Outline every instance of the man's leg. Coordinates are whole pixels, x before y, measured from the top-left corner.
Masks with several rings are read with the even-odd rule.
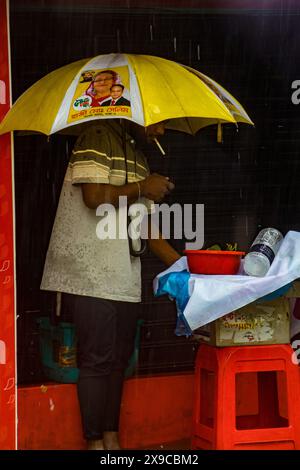
[[[107,385],[108,391],[106,407],[106,412],[104,420],[104,445],[107,450],[115,450],[120,448],[118,438],[119,421],[121,400],[124,380],[124,374],[127,367],[131,354],[133,353],[139,307],[139,304],[123,302],[115,302],[117,313],[116,339],[114,353],[114,360],[111,373]]]
[[[65,311],[71,309],[73,313],[78,341],[78,364],[80,371],[78,386],[78,392],[84,435],[88,442],[89,449],[99,449],[103,448],[103,435],[106,411],[106,405],[107,401],[110,376],[114,359],[114,349],[116,333],[117,317],[117,313],[113,302],[89,297],[65,294],[63,297],[63,307]]]

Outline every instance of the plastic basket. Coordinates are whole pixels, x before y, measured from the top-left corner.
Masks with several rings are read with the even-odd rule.
[[[187,261],[189,268],[190,272],[196,274],[218,274],[223,275],[236,274],[239,268],[241,259],[245,254],[245,252],[230,251],[208,250],[185,250],[184,252],[187,256]]]

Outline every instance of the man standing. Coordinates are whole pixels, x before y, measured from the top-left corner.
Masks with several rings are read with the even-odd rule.
[[[116,120],[92,123],[76,142],[65,177],[45,263],[41,289],[63,292],[62,307],[73,314],[78,340],[78,357],[80,373],[78,384],[78,393],[84,433],[89,449],[119,449],[118,426],[124,373],[133,348],[138,312],[136,308],[141,299],[141,282],[140,259],[130,255],[128,238],[99,239],[95,233],[99,220],[95,210],[102,204],[107,203],[114,205],[118,217],[120,196],[127,197],[128,205],[138,201],[144,204],[147,211],[151,211],[151,201],[160,202],[174,187],[168,178],[157,174],[150,174],[146,160],[136,143],[141,139],[151,140],[164,133],[164,122],[144,128],[128,122],[130,134],[123,132],[122,127]],[[178,253],[162,238],[149,241],[149,249],[169,266],[179,259]],[[122,227],[117,227],[117,235],[122,231]]]

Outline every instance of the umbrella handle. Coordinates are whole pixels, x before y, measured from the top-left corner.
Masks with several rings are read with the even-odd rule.
[[[140,250],[136,250],[133,248],[132,241],[131,237],[128,238],[129,243],[129,247],[130,255],[134,257],[139,257],[146,251],[147,245],[146,241],[145,239],[141,239],[141,246]]]
[[[128,239],[130,255],[134,257],[138,257],[142,255],[146,250],[147,245],[146,240],[147,239],[141,238],[140,237],[141,246],[139,250],[135,249],[133,246],[132,239],[128,230]],[[127,229],[129,226],[130,222],[130,218],[128,215],[127,220]]]

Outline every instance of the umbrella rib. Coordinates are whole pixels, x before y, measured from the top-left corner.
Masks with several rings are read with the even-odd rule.
[[[201,78],[202,77],[193,72],[189,70],[190,73],[192,73],[200,79],[198,80],[201,80],[201,83],[206,87],[209,92],[212,92],[219,102],[220,106],[221,104],[222,110],[225,106],[226,111],[229,112],[233,119],[235,119],[234,115],[232,113],[225,104],[222,100],[210,87],[203,79],[202,81]]]
[[[162,76],[163,81],[166,83],[168,89],[172,91],[171,92],[174,96],[179,104],[184,114],[185,114],[184,108],[182,107],[181,103],[173,89],[169,86],[164,76]],[[157,65],[154,63],[146,56],[146,60],[160,72],[160,71]],[[187,121],[189,129],[190,129],[192,135],[193,133],[193,131],[186,115],[181,116]],[[180,65],[176,63],[177,64],[180,68]]]

